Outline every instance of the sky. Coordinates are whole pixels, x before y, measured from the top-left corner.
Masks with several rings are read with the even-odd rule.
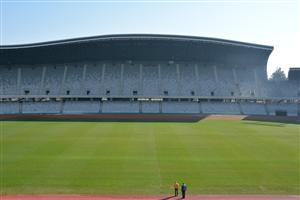
[[[267,66],[269,75],[280,66],[287,74],[289,67],[300,67],[300,0],[110,0],[71,0],[0,0],[0,45],[22,44],[90,36],[110,34],[141,33],[187,35],[220,38],[274,46],[274,50],[271,55]]]

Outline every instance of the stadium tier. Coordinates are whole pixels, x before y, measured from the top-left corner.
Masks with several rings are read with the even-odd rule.
[[[25,114],[29,113],[48,114],[122,113],[176,113],[199,114],[236,114],[259,115],[283,115],[296,116],[300,115],[299,97],[300,93],[300,81],[296,79],[281,81],[271,81],[267,79],[266,67],[268,58],[274,47],[212,38],[169,35],[109,35],[23,45],[0,46],[0,114]]]

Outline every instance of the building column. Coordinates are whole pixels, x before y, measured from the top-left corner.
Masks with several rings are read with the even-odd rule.
[[[162,88],[161,73],[161,66],[162,65],[158,64],[158,76],[159,90],[159,95],[162,95]]]
[[[196,84],[197,82],[196,86],[196,90],[195,93],[196,91],[196,96],[199,96],[201,93],[200,81],[199,76],[199,71],[197,63],[196,65],[195,63],[194,68],[196,79]]]
[[[239,110],[241,115],[243,115],[244,114],[240,100],[239,99],[238,104]]]
[[[257,96],[261,96],[260,86],[259,85],[259,81],[256,69],[253,69],[254,76],[255,82],[255,94],[253,95]]]
[[[48,67],[44,66],[43,65],[42,74],[41,80],[40,91],[41,96],[44,92],[44,87],[45,77],[47,69],[47,68]]]
[[[239,83],[236,72],[236,67],[233,67],[232,70],[234,81],[234,83],[238,92],[238,96],[241,96],[241,92],[240,88]]]
[[[64,109],[64,99],[61,100],[60,110],[60,114],[62,114]]]
[[[102,113],[103,102],[100,100],[99,101],[99,109],[98,113]]]
[[[23,110],[23,103],[24,102],[20,101],[18,107],[19,105],[18,110],[19,114],[22,114]]]
[[[233,79],[234,77],[234,83],[238,83],[238,81],[235,68],[234,66],[232,69]]]
[[[81,94],[84,95],[85,95],[84,90],[86,89],[85,86],[86,73],[87,69],[87,64],[84,64],[82,73],[82,77],[81,90]]]
[[[142,110],[142,101],[138,101],[139,105],[139,113],[140,113],[144,112]]]
[[[264,102],[264,106],[266,114],[269,115],[270,115],[267,102]]]
[[[300,115],[300,101],[297,101],[299,102],[295,102],[297,103],[298,113],[297,113],[299,117]]]
[[[162,113],[162,105],[163,101],[159,101],[159,113]]]
[[[68,69],[68,67],[69,66],[65,65],[63,75],[62,82],[61,83],[60,94],[63,94],[63,91],[66,77]]]
[[[121,64],[121,68],[120,71],[121,69],[120,75],[121,73],[120,77],[121,75],[120,84],[120,95],[123,95],[124,79],[124,64]]]
[[[103,64],[102,67],[102,71],[100,85],[99,92],[100,90],[100,95],[104,95],[103,94],[105,95],[105,91],[106,87],[105,89],[104,84],[105,79],[104,81],[105,78],[106,64]]]
[[[17,74],[17,92],[20,94],[22,94],[21,87],[21,80],[22,68],[20,67],[18,67]]]
[[[138,89],[139,87],[138,91],[139,89],[138,95],[143,95],[144,94],[143,91],[143,64],[140,64],[139,69],[139,85]]]
[[[219,82],[217,70],[217,66],[215,65],[213,66],[214,72],[214,76],[216,84],[217,83]]]
[[[176,64],[176,70],[177,78],[176,76],[177,80],[177,86],[178,94],[176,95],[181,96],[182,94],[181,79],[180,72],[180,65],[178,64]]]
[[[200,100],[198,100],[199,112],[201,114],[203,114],[202,104]]]

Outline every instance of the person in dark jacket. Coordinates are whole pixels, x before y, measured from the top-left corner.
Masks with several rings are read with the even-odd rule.
[[[184,182],[181,186],[182,199],[185,199],[187,187],[185,183]]]

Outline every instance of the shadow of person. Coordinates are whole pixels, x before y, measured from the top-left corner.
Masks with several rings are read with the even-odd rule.
[[[166,200],[171,199],[177,197],[174,195],[173,196],[169,196],[158,200]]]

